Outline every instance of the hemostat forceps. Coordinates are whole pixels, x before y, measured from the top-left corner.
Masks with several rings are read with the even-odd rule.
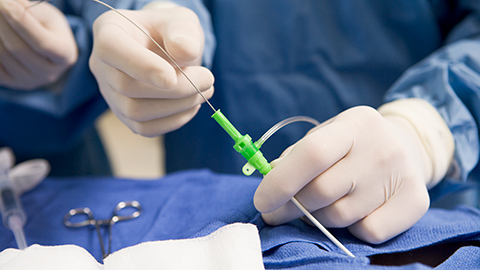
[[[124,221],[136,218],[140,215],[142,211],[142,207],[138,201],[129,201],[127,202],[122,202],[118,203],[114,209],[110,218],[106,219],[99,220],[95,219],[92,211],[88,207],[71,209],[64,217],[63,222],[67,227],[76,228],[84,227],[89,226],[94,226],[100,243],[102,254],[104,260],[111,252],[112,228],[114,224],[120,221]],[[100,231],[101,226],[108,226],[108,250],[106,253],[103,238]],[[132,208],[136,211],[128,215],[122,215],[118,212],[127,208]],[[81,215],[86,216],[86,219],[78,222],[74,222],[70,221],[75,217]]]

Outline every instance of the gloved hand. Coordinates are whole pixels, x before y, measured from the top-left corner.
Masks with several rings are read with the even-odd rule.
[[[65,71],[77,61],[78,54],[76,43],[68,22],[62,12],[48,3],[42,3],[31,8],[32,2],[25,0],[0,0],[0,86],[23,90],[31,90],[56,81]]]
[[[303,215],[289,200],[294,196],[326,227],[348,227],[349,231],[357,237],[371,243],[381,243],[399,234],[414,225],[425,213],[429,206],[428,187],[433,186],[443,178],[453,159],[454,143],[450,131],[437,111],[425,101],[412,99],[393,102],[379,109],[382,114],[370,107],[355,107],[345,111],[315,128],[302,139],[284,152],[280,158],[272,163],[274,167],[264,178],[256,191],[254,202],[266,222],[273,225],[282,224]]]
[[[48,174],[50,170],[49,164],[46,160],[40,159],[35,159],[26,161],[14,166],[15,160],[14,154],[11,149],[7,147],[2,147],[4,148],[0,148],[0,171],[8,170],[8,175],[12,183],[14,191],[17,193],[18,197],[25,192],[30,190],[37,186],[41,181],[43,181]]]
[[[113,11],[109,11],[98,17],[93,26],[94,36],[94,46],[90,61],[90,67],[96,78],[103,96],[116,116],[134,132],[149,137],[160,135],[179,128],[193,118],[204,101],[184,76],[170,63],[168,59],[154,43],[143,33],[128,21]],[[198,19],[193,12],[185,8],[177,6],[161,8],[151,4],[146,9],[137,11],[120,10],[121,12],[141,27],[169,53],[207,98],[213,96],[213,76],[209,70],[200,66],[204,45],[204,39],[203,32]]]

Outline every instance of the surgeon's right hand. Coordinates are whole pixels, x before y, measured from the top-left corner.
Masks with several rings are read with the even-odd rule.
[[[78,55],[76,42],[67,19],[61,11],[49,3],[43,3],[33,6],[32,2],[25,0],[0,0],[0,86],[21,90],[31,90],[54,82],[60,78],[63,73],[77,61]]]
[[[103,96],[116,116],[134,132],[149,137],[160,135],[179,128],[192,119],[204,101],[194,88],[183,75],[148,37],[123,17],[112,11],[108,11],[97,18],[93,26],[94,38],[94,46],[90,60],[90,67],[96,78]],[[137,10],[138,11],[120,10],[160,44],[181,67],[206,98],[210,98],[213,94],[213,76],[209,70],[200,66],[204,45],[204,35],[197,16],[190,10],[179,6],[165,8]]]

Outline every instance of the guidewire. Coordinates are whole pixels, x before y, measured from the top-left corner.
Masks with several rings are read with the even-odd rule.
[[[157,43],[155,39],[150,35],[142,28],[129,18],[119,11],[111,6],[99,0],[91,0],[105,6],[118,14],[130,22],[151,40],[169,59],[174,65],[183,75],[201,96],[204,100],[211,108],[215,113],[216,110],[208,100],[192,81],[186,74],[184,71],[178,64],[170,55],[170,54],[166,52],[166,50]]]
[[[248,160],[247,166],[247,170],[243,169],[245,174],[252,172],[250,169],[258,169],[261,173],[265,175],[271,170],[271,166],[263,156],[259,149],[264,142],[275,132],[282,127],[290,123],[291,119],[287,119],[281,124],[279,123],[266,133],[257,143],[253,143],[251,138],[248,134],[242,135],[219,110],[216,110],[213,106],[183,70],[164,48],[159,45],[146,31],[118,10],[107,4],[99,0],[92,0],[112,10],[131,23],[143,33],[161,50],[188,81],[214,112],[212,116],[223,129],[234,139],[235,143],[234,148]],[[292,197],[292,202],[336,245],[349,256],[354,257],[354,255],[347,249],[330,233],[324,227],[316,218],[307,211],[295,197]],[[297,119],[292,122],[298,121]],[[256,145],[258,142],[259,146]]]

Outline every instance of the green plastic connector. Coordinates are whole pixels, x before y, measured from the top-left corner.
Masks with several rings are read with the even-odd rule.
[[[239,153],[248,161],[246,165],[241,169],[245,175],[251,175],[256,169],[265,176],[271,169],[271,166],[257,146],[252,142],[252,138],[247,134],[243,136],[231,123],[223,114],[219,109],[211,116],[230,136],[235,142],[234,149]]]

